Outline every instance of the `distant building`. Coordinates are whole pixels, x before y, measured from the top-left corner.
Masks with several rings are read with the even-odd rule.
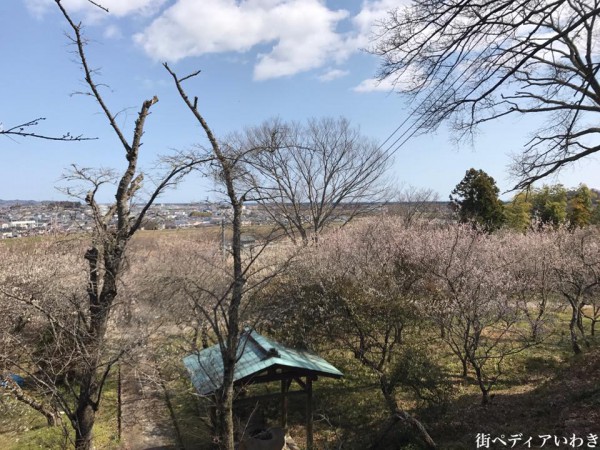
[[[33,220],[23,220],[21,221],[12,221],[10,222],[10,226],[14,228],[25,229],[29,229],[36,228],[37,226],[37,222]]]

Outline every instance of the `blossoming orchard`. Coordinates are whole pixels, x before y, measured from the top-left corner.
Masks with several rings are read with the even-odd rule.
[[[112,450],[173,449],[247,450],[600,449],[600,185],[596,187],[600,130],[600,0],[445,1],[339,0],[27,0],[2,3],[3,69],[0,73],[0,138],[2,145],[0,212],[0,449]],[[433,134],[447,123],[458,153],[445,152],[446,133]],[[466,144],[483,148],[477,152],[463,151]]]

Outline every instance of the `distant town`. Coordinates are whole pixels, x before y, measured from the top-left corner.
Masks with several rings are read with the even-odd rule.
[[[83,203],[71,201],[46,201],[0,200],[0,239],[7,239],[24,237],[83,232],[91,232],[93,228],[92,210]],[[147,213],[142,228],[146,230],[155,230],[197,228],[221,225],[229,216],[230,206],[225,203],[207,201],[190,203],[157,203]],[[246,204],[244,208],[243,226],[258,225],[271,223],[269,216],[259,204]],[[446,216],[448,211],[448,202],[428,202],[420,205],[426,212],[422,210],[429,218]],[[392,203],[374,208],[371,213],[387,213],[403,215],[403,203]],[[134,206],[132,210],[133,215],[140,210]],[[100,205],[107,212],[108,205]],[[340,216],[339,220],[344,222],[344,216]]]
[[[62,201],[12,201],[0,200],[0,238],[4,239],[43,235],[61,234],[92,231],[93,227],[92,211],[87,205],[78,202]],[[143,228],[147,230],[178,229],[219,225],[227,216],[229,208],[226,204],[206,202],[199,203],[171,204],[156,204],[146,215],[146,219],[143,224]],[[249,205],[244,208],[245,224],[259,224],[268,222],[266,214],[260,211],[258,205]],[[101,205],[107,212],[109,206]],[[137,213],[135,205],[131,212]]]

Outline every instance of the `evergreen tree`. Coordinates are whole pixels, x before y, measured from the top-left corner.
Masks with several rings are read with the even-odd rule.
[[[476,170],[471,167],[466,173],[463,179],[452,192],[450,196],[450,200],[458,212],[461,223],[471,223],[475,226],[480,227],[487,231],[494,231],[501,227],[505,222],[504,208],[502,203],[498,197],[499,192],[494,179],[482,170]]]
[[[600,225],[600,203],[597,203],[594,208],[593,206],[590,222],[593,225]]]
[[[567,217],[567,192],[563,185],[558,184],[550,186],[545,185],[540,189],[536,189],[532,195],[532,216],[542,224],[548,224],[558,226],[566,221]]]
[[[574,195],[570,200],[567,216],[571,228],[582,228],[590,224],[592,220],[593,206],[593,193],[585,184],[580,184]]]
[[[515,230],[522,231],[526,231],[531,222],[531,212],[532,208],[531,199],[526,192],[521,192],[513,197],[512,201],[505,205],[505,209],[506,225]]]

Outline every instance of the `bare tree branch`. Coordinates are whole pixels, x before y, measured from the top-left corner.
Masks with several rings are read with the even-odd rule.
[[[62,135],[55,136],[37,133],[29,130],[38,125],[43,121],[47,119],[40,117],[33,120],[6,128],[4,128],[2,123],[0,123],[0,135],[11,137],[10,136],[30,137],[39,139],[55,141],[79,141],[94,140],[98,138],[88,138],[81,135],[73,135],[69,132]]]
[[[390,79],[416,103],[411,116],[413,133],[435,129],[442,122],[450,122],[460,137],[471,136],[479,125],[512,114],[537,116],[546,119],[549,125],[536,131],[532,140],[516,155],[512,170],[518,182],[514,189],[519,189],[560,170],[564,166],[600,150],[597,133],[591,131],[600,111],[600,86],[597,36],[600,30],[597,18],[600,13],[600,2],[596,0],[558,0],[543,2],[532,0],[481,2],[470,0],[452,0],[441,3],[430,0],[415,0],[410,6],[390,12],[388,18],[377,26],[377,39],[372,51],[383,59],[379,75],[380,79]]]

